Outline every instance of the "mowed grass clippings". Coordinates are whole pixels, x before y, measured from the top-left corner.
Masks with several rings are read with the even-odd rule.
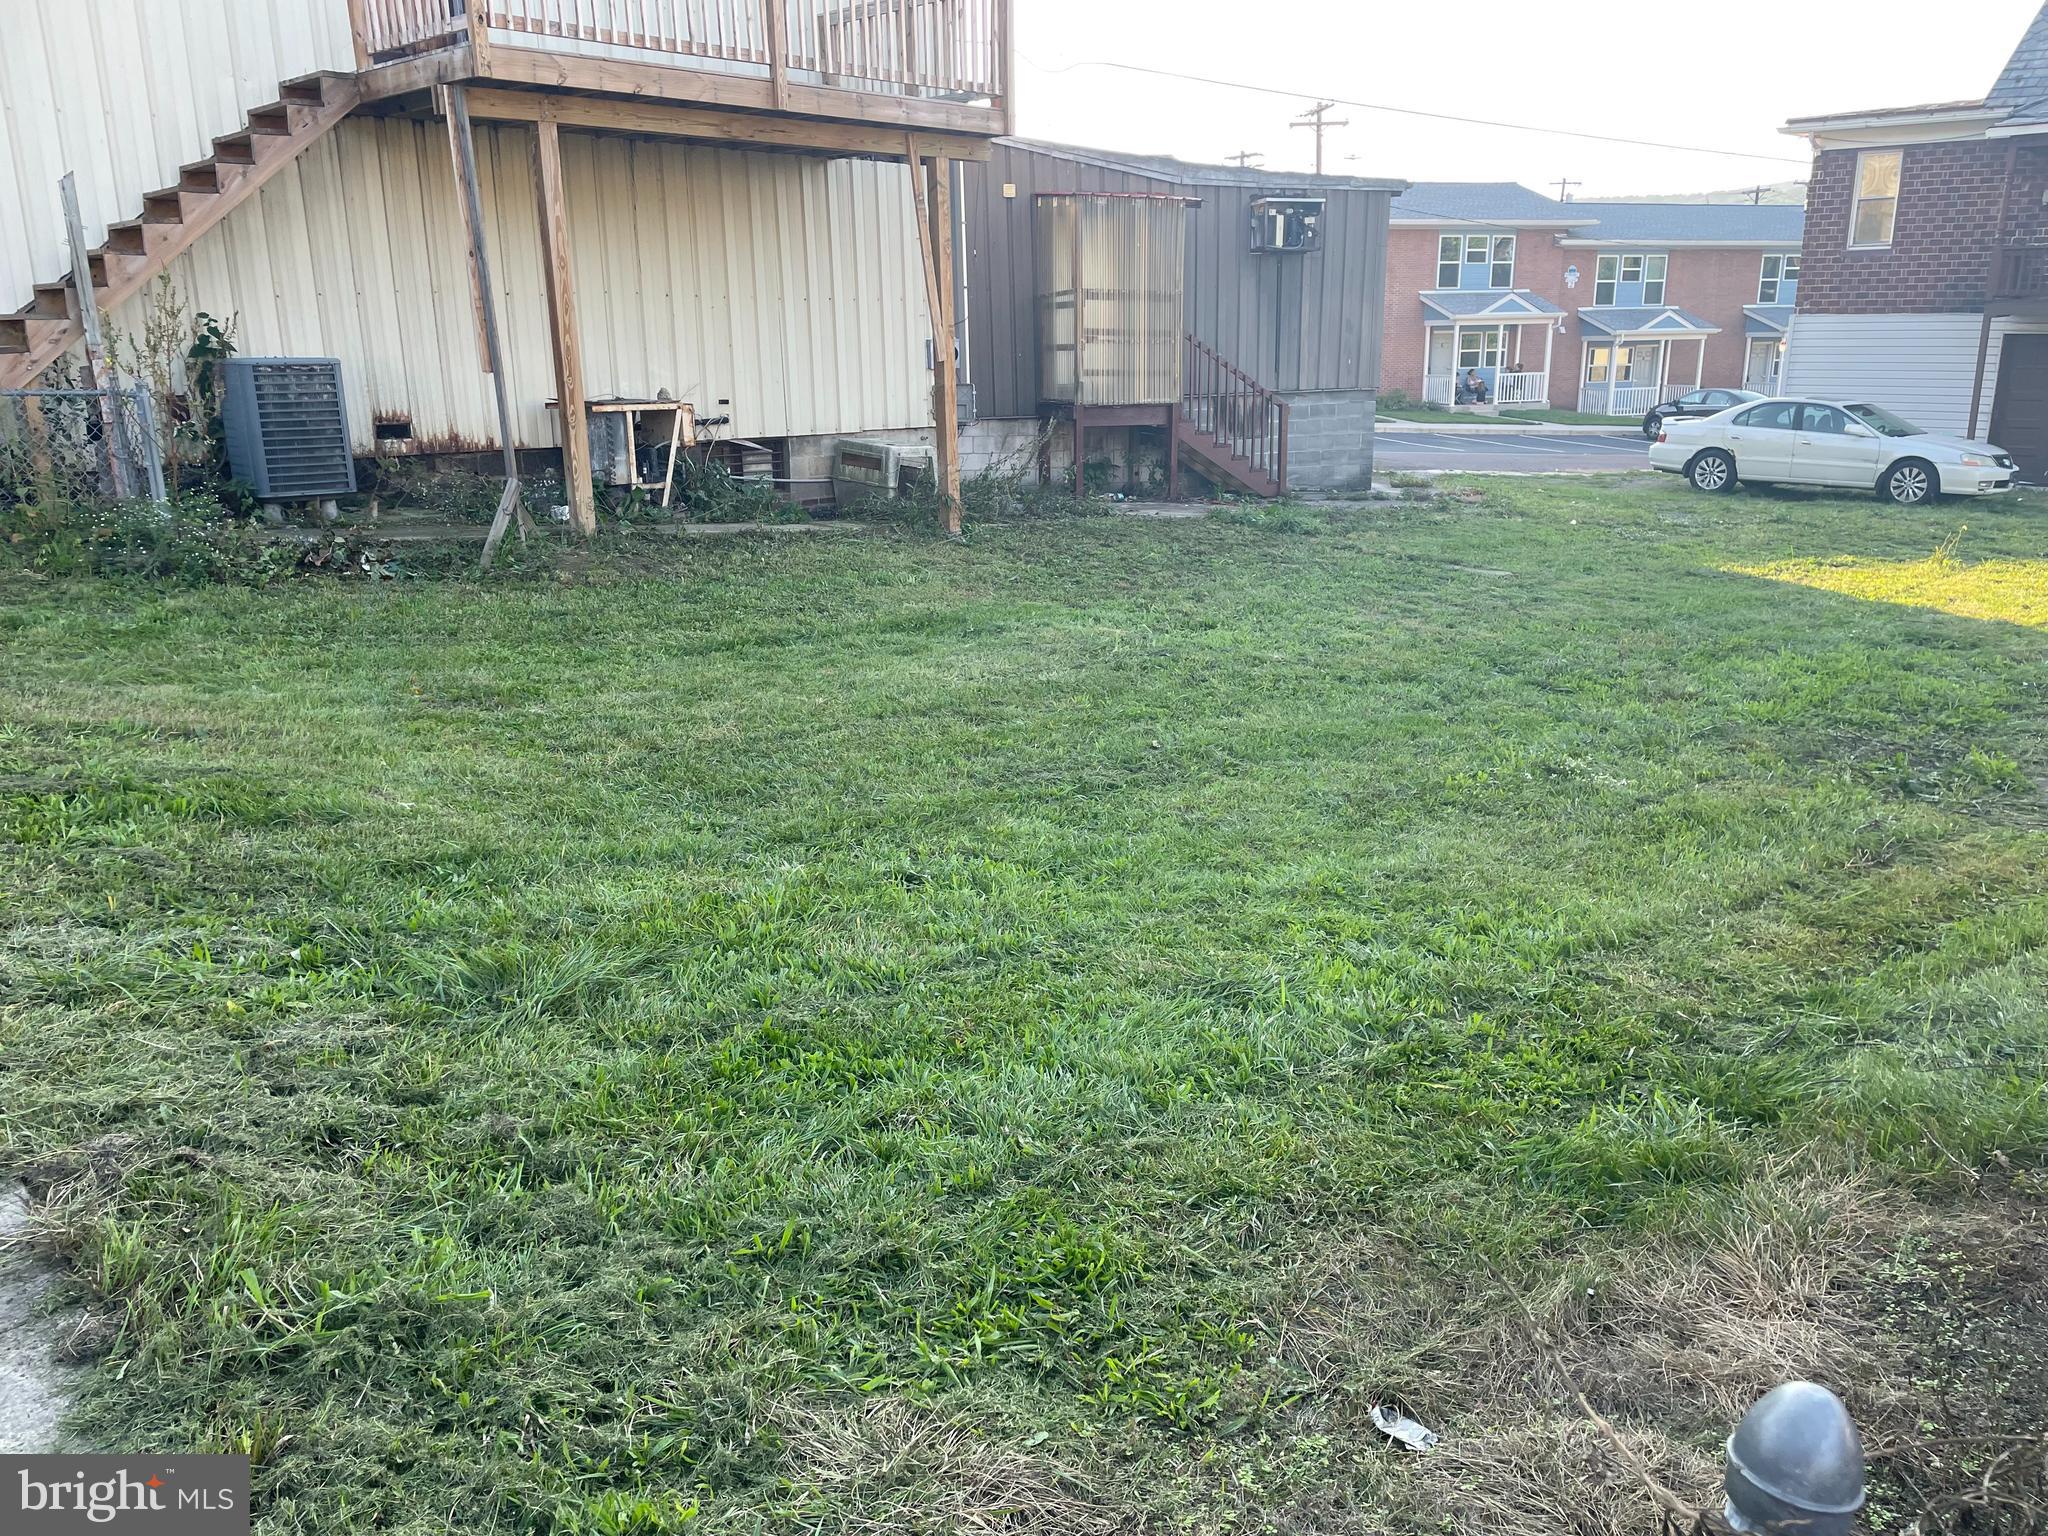
[[[0,613],[5,920],[0,935],[0,1151],[37,1193],[105,1351],[78,1422],[98,1444],[251,1452],[263,1531],[1414,1530],[1550,1507],[1515,1477],[1597,1453],[1557,1412],[1557,1380],[1513,1365],[1517,1291],[1549,1327],[1597,1331],[1723,1297],[1684,1349],[1719,1364],[1697,1394],[1681,1359],[1644,1395],[1628,1379],[1656,1339],[1566,1353],[1628,1434],[1663,1435],[1662,1467],[1707,1478],[1730,1404],[1869,1310],[1829,1232],[1869,1255],[1987,1174],[2024,1197],[2048,1143],[2048,640],[2035,628],[1731,573],[1786,562],[1925,560],[1960,519],[1811,497],[1698,497],[1667,483],[1524,481],[1411,507],[1254,510],[1197,524],[1085,518],[978,527],[961,546],[914,534],[601,548],[574,579],[180,591],[6,579]],[[1945,581],[2034,555],[2043,507],[1974,507]],[[1444,1430],[1460,1476],[1423,1478],[1365,1427],[1383,1399]],[[1746,1326],[1796,1270],[1798,1327]],[[1623,1489],[1600,1494],[1616,1528],[1655,1516]],[[1858,1192],[1809,1221],[1815,1187]]]

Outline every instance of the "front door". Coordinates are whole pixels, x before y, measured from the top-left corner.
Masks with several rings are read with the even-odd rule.
[[[1455,362],[1455,349],[1454,332],[1449,329],[1432,329],[1429,334],[1427,370],[1427,383],[1434,384],[1441,380],[1442,398],[1438,403],[1450,404],[1452,400],[1450,381]]]
[[[1794,456],[1794,473],[1799,482],[1868,489],[1875,487],[1883,454],[1882,441],[1835,406],[1808,403],[1803,409]]]
[[[1768,395],[1777,393],[1778,389],[1782,342],[1774,339],[1759,339],[1750,341],[1744,387],[1754,392]]]
[[[1740,479],[1783,480],[1791,477],[1800,406],[1796,403],[1768,403],[1750,408],[1735,417],[1726,431],[1726,441],[1735,458]]]
[[[1996,398],[1991,427],[1991,441],[2016,457],[2019,479],[2034,485],[2048,484],[2048,334],[2007,334],[2003,340]]]

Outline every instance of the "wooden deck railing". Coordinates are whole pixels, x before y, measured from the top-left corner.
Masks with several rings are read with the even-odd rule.
[[[380,63],[415,53],[429,52],[454,45],[467,37],[469,23],[464,0],[350,0],[353,20],[363,45],[358,54]]]
[[[1290,403],[1260,384],[1191,333],[1186,338],[1182,417],[1191,427],[1202,432],[1235,457],[1248,460],[1252,468],[1269,477],[1284,492],[1286,486]]]
[[[999,102],[1008,94],[1010,12],[1014,0],[351,0],[366,60],[379,63],[456,44],[468,35],[474,10],[478,25],[517,45],[542,50],[565,43],[622,51],[622,56],[684,68],[768,75],[814,85],[874,93]]]

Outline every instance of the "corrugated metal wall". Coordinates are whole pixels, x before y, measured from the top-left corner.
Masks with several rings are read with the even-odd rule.
[[[1176,198],[1101,198],[1060,196],[1041,200],[1036,211],[1042,388],[1046,399],[1093,405],[1167,404],[1181,398],[1187,207]]]
[[[651,396],[664,388],[710,415],[731,413],[730,434],[760,438],[929,425],[928,323],[907,173],[901,165],[739,152],[564,132],[564,172],[586,386],[590,396]],[[498,436],[491,383],[481,370],[445,124],[361,117],[342,124],[172,266],[171,279],[198,309],[237,317],[243,354],[335,355],[344,362],[353,437],[360,452],[371,448],[373,417],[407,419],[414,450],[494,445]],[[553,384],[528,129],[478,125],[479,172],[520,446],[554,447]],[[130,304],[117,322],[139,330],[140,304]]]
[[[1328,199],[1320,251],[1294,255],[1257,254],[1250,249],[1250,203],[1275,189],[1172,181],[1057,156],[1025,145],[997,143],[988,164],[967,164],[965,182],[970,310],[970,375],[983,416],[1030,416],[1039,408],[1039,355],[1034,272],[1033,204],[1038,194],[1067,192],[1180,193],[1203,200],[1189,212],[1186,327],[1267,387],[1287,392],[1375,389],[1382,336],[1389,192],[1319,186],[1314,193]]]
[[[0,199],[0,310],[11,312],[28,304],[34,283],[60,280],[70,268],[57,185],[65,171],[76,173],[89,245],[99,245],[108,223],[136,218],[145,194],[175,183],[180,166],[212,154],[212,138],[243,128],[248,111],[277,99],[279,82],[322,69],[354,69],[346,0],[0,0]]]

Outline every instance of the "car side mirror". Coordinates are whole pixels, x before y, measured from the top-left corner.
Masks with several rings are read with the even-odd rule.
[[[1854,438],[1875,439],[1878,434],[1868,426],[1852,422],[1846,426],[1846,434]]]

